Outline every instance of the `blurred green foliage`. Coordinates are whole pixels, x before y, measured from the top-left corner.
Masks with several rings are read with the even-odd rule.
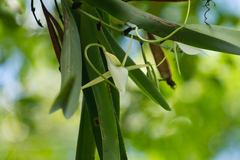
[[[188,55],[178,55],[182,75],[178,75],[173,54],[168,57],[173,73],[174,80],[177,84],[176,90],[172,90],[165,82],[160,82],[161,91],[173,108],[170,112],[164,110],[150,100],[137,88],[129,82],[128,90],[121,99],[121,125],[129,159],[148,160],[202,160],[239,159],[240,140],[239,136],[240,132],[240,85],[239,81],[240,77],[239,57],[222,53],[208,52],[209,56],[203,55],[192,56]],[[61,160],[74,159],[78,133],[80,109],[70,120],[66,120],[60,111],[50,115],[48,111],[60,89],[60,75],[58,63],[54,53],[39,3],[36,1],[37,14],[45,28],[38,27],[30,12],[30,2],[26,0],[18,1],[0,1],[0,145],[0,159],[19,160],[57,159]],[[164,18],[177,22],[183,22],[187,7],[187,3],[129,2],[139,8]],[[227,5],[222,1],[215,1],[216,7],[211,4],[211,10],[207,14],[209,23],[240,29],[239,12],[233,12],[231,6],[236,5],[240,6],[236,0]],[[205,1],[195,0],[191,4],[191,10],[188,23],[204,23],[203,15],[206,10],[203,6]],[[52,13],[56,10],[51,2],[45,4]],[[140,53],[134,53],[134,60],[141,59]],[[140,50],[139,46],[135,45],[135,50]],[[149,49],[146,44],[146,53]]]

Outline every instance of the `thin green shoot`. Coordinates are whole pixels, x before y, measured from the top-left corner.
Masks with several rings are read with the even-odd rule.
[[[181,73],[178,59],[177,54],[177,52],[176,47],[177,47],[175,42],[173,42],[173,48],[175,56],[177,66],[179,75],[181,75]]]
[[[162,64],[169,54],[173,47],[173,45],[169,50],[168,52],[164,57],[160,63],[156,65],[156,67],[160,66]]]
[[[158,40],[148,40],[141,37],[138,31],[138,27],[135,28],[136,33],[139,39],[143,41],[143,42],[152,43],[159,43],[164,41],[170,38],[171,37],[181,29],[187,26],[184,25],[180,27],[175,30],[167,36]]]
[[[101,23],[101,25],[110,29],[120,34],[120,35],[124,35],[124,31],[115,27],[112,26],[106,23],[100,19],[86,12],[79,8],[75,10],[80,14],[81,14],[95,22],[97,23],[95,24]]]
[[[188,0],[188,7],[187,14],[185,19],[184,24],[186,24],[189,16],[190,10],[190,1],[192,0]]]
[[[91,62],[87,54],[87,51],[90,47],[95,46],[102,48],[102,49],[105,54],[106,50],[105,47],[97,43],[93,43],[88,45],[87,45],[84,52],[85,53],[85,57],[87,61],[93,70],[100,76],[105,80],[117,90],[118,90],[117,87],[104,76],[103,75],[103,74],[98,71]]]

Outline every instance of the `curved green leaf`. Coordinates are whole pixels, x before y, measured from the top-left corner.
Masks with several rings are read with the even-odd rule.
[[[220,26],[212,25],[211,24],[211,29],[208,25],[202,24],[187,24],[185,29],[189,29],[189,32],[196,32],[192,34],[190,34],[193,42],[192,46],[218,51],[233,54],[239,55],[240,53],[240,31],[238,30],[228,28]],[[193,37],[196,36],[195,38]]]
[[[56,111],[64,106],[66,106],[69,100],[69,95],[70,95],[73,88],[73,85],[76,78],[74,77],[75,76],[71,77],[67,83],[66,82],[65,86],[63,86],[59,95],[58,95],[51,108],[50,113],[52,113]]]
[[[190,24],[183,28],[171,37],[170,39],[176,41],[197,47],[227,53],[240,55],[240,31],[223,27],[211,25],[211,29],[208,25],[198,24]],[[113,16],[125,22],[130,22],[147,31],[151,33],[159,36],[164,37],[168,35],[182,25],[174,23],[151,14],[143,11],[125,2],[118,0],[86,0],[86,2],[99,8],[107,12]]]

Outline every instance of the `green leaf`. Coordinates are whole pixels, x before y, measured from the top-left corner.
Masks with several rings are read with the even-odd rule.
[[[82,60],[81,47],[79,35],[77,26],[69,8],[65,0],[62,0],[62,4],[64,20],[64,31],[63,44],[61,54],[61,65],[60,63],[61,71],[61,76],[62,80],[61,85],[61,92],[63,92],[63,86],[64,86],[69,83],[69,82],[72,77],[76,77],[76,80],[72,83],[74,83],[71,91],[67,94],[65,99],[68,101],[60,105],[63,111],[65,118],[70,118],[75,112],[78,106],[79,102],[79,98],[82,80]],[[55,109],[51,109],[51,111],[55,111]]]
[[[93,91],[91,87],[88,88],[84,89],[83,90],[83,98],[86,103],[88,109],[88,113],[89,115],[92,128],[95,141],[100,159],[104,158],[103,157],[102,142],[100,127],[98,113],[97,106],[94,95]],[[83,74],[83,85],[84,85],[90,81],[86,66],[85,61],[83,61],[83,70],[82,68]]]
[[[127,160],[127,157],[126,150],[123,137],[121,129],[119,122],[120,116],[120,98],[119,93],[114,87],[110,86],[111,93],[112,95],[113,103],[116,114],[115,118],[117,123],[118,134],[119,140],[119,144],[120,154],[121,160]],[[110,23],[109,14],[107,14],[107,13],[100,10],[97,10],[103,21],[108,23],[109,25]],[[113,82],[113,80],[112,78],[108,79],[112,82]],[[103,52],[102,55],[104,55]],[[104,65],[107,66],[107,64]]]
[[[84,100],[82,107],[81,118],[79,130],[79,134],[78,138],[76,156],[76,160],[93,160],[95,157],[95,146],[93,132],[90,121],[89,115],[87,110],[87,106]]]
[[[222,52],[227,53],[239,55],[240,53],[240,31],[238,30],[228,28],[220,26],[212,25],[211,24],[211,29],[208,25],[202,24],[187,24],[185,29],[189,29],[188,32],[194,32],[193,34],[189,33],[184,33],[187,34],[192,35],[190,41],[192,40],[192,42],[188,42],[188,44],[189,44],[196,47],[208,49]],[[196,36],[195,38],[193,37]]]
[[[56,111],[61,108],[64,108],[67,104],[69,100],[69,96],[73,88],[74,80],[75,82],[75,77],[71,77],[73,78],[70,78],[68,82],[66,83],[64,87],[63,86],[59,95],[58,95],[54,103],[51,108],[50,113],[52,113]]]
[[[223,27],[211,25],[211,29],[208,25],[196,24],[190,24],[183,28],[171,37],[170,40],[176,41],[193,46],[210,50],[239,55],[240,53],[240,31]],[[173,22],[166,20],[151,14],[143,11],[129,4],[119,0],[87,0],[86,2],[99,8],[107,12],[113,16],[125,22],[130,22],[147,31],[151,33],[159,36],[164,37],[168,35],[183,24],[177,24]]]
[[[100,126],[99,119],[98,115],[97,106],[92,89],[93,88],[87,88],[83,90],[84,98],[84,99],[86,103],[88,108],[88,112],[90,119],[91,124],[94,137],[98,152],[100,159],[102,159],[103,155],[102,142]]]
[[[104,81],[102,82],[97,84],[93,86],[92,87],[92,88],[94,95],[95,100],[97,105],[97,109],[99,118],[99,122],[101,131],[102,150],[103,156],[103,160],[116,160],[120,159],[119,142],[118,137],[117,126],[115,118],[115,113],[111,95],[108,84]],[[95,24],[90,21],[84,17],[81,17],[81,38],[84,38],[84,41],[81,41],[82,45],[82,49],[84,50],[87,45],[91,43],[97,43],[96,34],[94,30]],[[98,70],[99,72],[104,73],[105,71],[104,67],[98,47],[91,47],[88,51],[88,56],[91,61]],[[87,69],[90,80],[94,79],[94,78],[98,77],[98,74],[88,65],[90,64],[86,64]],[[86,6],[82,6],[82,9],[88,10],[90,9]],[[91,106],[87,106],[89,107],[88,110],[92,109]]]

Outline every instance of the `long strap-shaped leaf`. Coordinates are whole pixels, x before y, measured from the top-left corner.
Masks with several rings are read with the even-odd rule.
[[[223,27],[211,25],[211,29],[208,25],[202,24],[188,24],[169,39],[184,43],[193,46],[206,49],[233,54],[240,55],[240,31]],[[85,0],[86,2],[91,4],[107,12],[113,16],[121,20],[126,22],[130,22],[147,31],[158,36],[163,37],[167,36],[177,28],[181,26],[181,24],[177,24],[167,20],[160,18],[149,13],[143,11],[127,3],[120,0]]]
[[[99,119],[97,108],[97,106],[92,89],[93,88],[87,88],[83,90],[84,98],[85,101],[88,108],[88,112],[90,119],[91,124],[94,137],[100,159],[104,158],[103,157],[103,154],[101,133]],[[85,152],[83,151],[85,150],[80,150],[80,153],[78,153],[76,154],[81,154],[81,152]],[[83,74],[87,76],[89,75],[87,74]],[[84,80],[87,78],[84,78],[83,81],[84,83]]]
[[[95,146],[93,132],[91,125],[89,116],[86,103],[83,100],[82,108],[80,125],[79,129],[79,133],[77,145],[76,156],[76,160],[85,160],[89,159],[90,160],[94,159],[95,155]]]
[[[109,87],[106,82],[102,82],[93,86],[92,87],[95,99],[97,106],[100,127],[101,131],[103,160],[119,160],[120,158],[119,143],[117,129],[117,124],[115,118],[115,114],[113,104],[111,97],[111,93],[109,91]],[[82,44],[82,49],[84,49],[88,44],[93,43],[97,43],[96,34],[94,30],[95,24],[90,21],[84,17],[81,17],[81,38],[85,40],[81,42]],[[96,68],[102,73],[106,72],[105,71],[104,67],[98,47],[91,47],[88,52],[89,52],[89,58]],[[90,80],[94,79],[94,78],[98,77],[98,74],[88,65],[87,64],[87,69]],[[91,106],[87,106],[90,108],[91,110]],[[81,7],[84,9],[84,6]]]
[[[127,160],[127,157],[126,150],[123,137],[121,129],[119,122],[120,116],[120,98],[119,93],[114,87],[110,86],[111,92],[112,97],[115,111],[116,112],[116,116],[115,116],[117,124],[118,132],[119,142],[120,154],[121,160]],[[99,15],[100,15],[103,21],[109,24],[110,24],[110,18],[108,13],[107,15],[107,13],[100,10],[98,10]],[[112,80],[112,83],[113,81],[110,77],[110,81]],[[106,63],[105,65],[107,65]]]
[[[64,115],[66,118],[70,118],[75,112],[78,106],[79,102],[79,98],[81,86],[82,77],[81,73],[82,69],[82,62],[81,45],[77,26],[76,25],[75,21],[72,15],[69,7],[65,1],[66,0],[61,0],[62,4],[64,19],[64,33],[62,49],[61,56],[61,65],[60,63],[61,71],[61,76],[62,80],[61,85],[61,92],[65,92],[64,88],[71,78],[74,77],[76,78],[73,85],[71,92],[66,96],[65,95],[63,102],[65,103],[60,103],[56,101],[60,98],[57,98],[50,111],[50,113],[54,112],[59,109],[62,108]]]
[[[90,87],[83,90],[84,98],[88,107],[88,111],[91,123],[94,136],[100,159],[103,159],[103,156],[102,141],[100,127],[99,121],[99,117],[97,112],[97,108],[96,101],[95,101],[92,89]],[[118,132],[119,139],[119,143],[121,158],[121,160],[125,160],[127,159],[126,152],[125,148],[121,131],[119,124],[120,123],[117,123]],[[85,69],[83,66],[83,76],[84,74],[83,84],[89,82],[88,75],[89,74],[85,73]],[[79,150],[80,153],[77,154],[81,154],[81,152],[85,152],[85,148],[81,149],[83,150]],[[111,88],[111,92],[113,95],[113,88]],[[118,117],[116,116],[116,121],[118,122]],[[111,98],[116,101],[115,97]],[[117,100],[117,102],[112,102],[115,104],[119,101]],[[119,114],[117,112],[117,111],[116,111],[116,115]],[[116,107],[114,105],[115,111],[116,109]],[[85,81],[86,80],[88,81]],[[119,97],[119,94],[118,95]]]

